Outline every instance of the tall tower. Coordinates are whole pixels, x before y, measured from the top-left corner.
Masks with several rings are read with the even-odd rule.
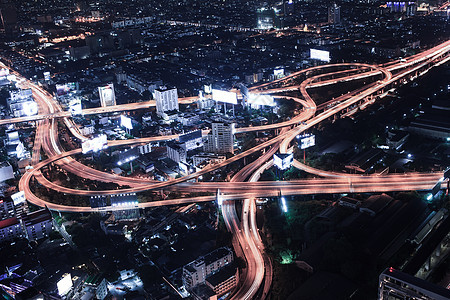
[[[330,7],[328,9],[328,23],[335,24],[339,24],[340,22],[340,6],[339,6],[335,3]]]

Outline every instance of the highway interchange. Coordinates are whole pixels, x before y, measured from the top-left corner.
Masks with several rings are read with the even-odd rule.
[[[272,165],[272,154],[278,150],[283,153],[292,151],[292,142],[297,135],[320,123],[341,113],[351,114],[375,101],[389,89],[396,85],[413,79],[427,72],[431,68],[449,61],[450,40],[435,47],[400,61],[378,66],[355,63],[351,63],[319,66],[297,72],[277,80],[250,88],[250,92],[269,94],[299,102],[303,108],[299,114],[290,120],[282,123],[236,129],[236,134],[256,131],[279,130],[280,134],[269,140],[234,156],[220,164],[210,165],[198,172],[173,180],[162,182],[119,176],[93,169],[76,161],[73,156],[82,152],[80,148],[65,153],[58,138],[57,118],[62,118],[72,135],[82,140],[86,139],[79,131],[68,112],[64,112],[49,93],[40,87],[25,80],[21,83],[23,87],[31,88],[39,107],[39,115],[23,118],[0,120],[0,124],[36,120],[36,134],[32,160],[33,168],[23,175],[19,184],[19,190],[24,191],[27,200],[41,207],[46,206],[54,210],[80,212],[90,212],[115,209],[66,206],[48,202],[34,195],[30,188],[30,182],[33,177],[42,185],[52,190],[67,194],[85,195],[114,194],[159,189],[163,188],[185,192],[218,192],[216,196],[208,196],[139,203],[141,208],[165,205],[179,205],[196,202],[213,201],[220,197],[222,213],[227,227],[233,234],[235,251],[246,259],[247,267],[244,271],[240,287],[233,295],[233,299],[252,299],[256,297],[264,299],[269,291],[271,279],[271,263],[264,251],[255,221],[255,198],[277,196],[280,192],[284,195],[331,193],[398,191],[430,189],[443,175],[439,173],[419,173],[364,176],[339,173],[315,169],[295,160],[293,166],[307,172],[324,178],[317,178],[306,180],[266,182],[258,182],[259,175]],[[65,170],[81,177],[99,181],[110,182],[129,187],[125,189],[98,191],[79,190],[61,186],[42,176],[41,169],[54,162]],[[381,79],[329,101],[324,105],[317,105],[308,93],[310,88],[374,76]],[[186,182],[209,172],[216,170],[245,157],[264,150],[264,154],[235,174],[230,182]],[[154,102],[150,101],[103,108],[84,110],[83,114],[92,114],[140,109],[154,106]],[[142,144],[154,141],[177,139],[176,135],[107,142],[110,147]],[[232,200],[244,200],[240,218]],[[295,90],[300,92],[302,98],[283,96],[282,93]],[[191,103],[197,99],[193,97],[180,99],[180,103]],[[41,161],[40,154],[41,148],[48,158]],[[293,83],[297,78],[305,78],[300,85]]]

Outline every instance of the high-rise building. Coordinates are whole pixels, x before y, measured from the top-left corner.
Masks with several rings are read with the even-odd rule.
[[[176,88],[169,89],[165,88],[161,89],[156,89],[154,92],[154,96],[156,103],[156,107],[157,113],[158,115],[162,115],[166,112],[171,111],[178,111],[179,109],[178,97],[177,90]]]
[[[14,1],[6,0],[0,0],[0,15],[2,23],[2,26],[7,36],[11,36],[12,34],[16,33],[18,29],[17,22],[17,12]]]
[[[116,101],[114,89],[114,85],[111,83],[106,86],[98,88],[99,92],[101,106],[104,107],[108,106],[112,106],[116,105]]]
[[[259,29],[265,29],[278,28],[276,29],[282,28],[282,21],[280,17],[282,16],[282,10],[277,8],[266,8],[265,7],[257,9],[257,24],[256,28]]]
[[[284,14],[286,16],[293,15],[295,12],[295,8],[293,0],[285,0],[283,4]]]
[[[218,122],[216,123],[212,123],[212,127],[211,131],[206,138],[204,145],[204,151],[208,152],[217,153],[234,153],[233,145],[234,141],[235,123],[230,123]]]
[[[338,24],[341,22],[340,17],[340,6],[339,6],[335,3],[330,7],[328,9],[328,23],[334,24]]]
[[[398,300],[402,299],[421,300],[439,300],[450,299],[450,290],[433,284],[421,279],[389,267],[384,272],[380,274],[379,279],[378,299],[381,300]]]

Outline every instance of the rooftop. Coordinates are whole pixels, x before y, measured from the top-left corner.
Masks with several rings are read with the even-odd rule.
[[[15,217],[11,218],[10,218],[0,221],[0,229],[8,227],[15,225],[19,223],[18,219]]]
[[[24,221],[25,226],[29,226],[40,223],[46,221],[50,221],[52,220],[52,216],[49,210],[47,209],[42,209],[28,214],[22,217],[23,223]]]

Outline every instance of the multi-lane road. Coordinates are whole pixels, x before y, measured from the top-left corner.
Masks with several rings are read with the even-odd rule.
[[[297,72],[275,81],[250,88],[250,92],[272,94],[299,102],[303,107],[302,111],[292,119],[282,123],[244,128],[237,128],[236,133],[280,129],[284,128],[279,135],[246,151],[242,152],[219,164],[209,166],[198,172],[167,182],[159,182],[118,176],[87,167],[76,161],[73,156],[80,153],[81,149],[65,152],[59,142],[56,118],[62,118],[72,134],[81,140],[87,139],[80,134],[69,113],[64,112],[49,93],[30,82],[24,81],[24,86],[30,87],[39,106],[39,115],[28,118],[0,120],[0,124],[37,120],[35,144],[33,150],[33,169],[29,170],[20,180],[19,187],[29,201],[37,205],[63,211],[92,212],[113,208],[98,208],[66,206],[47,202],[33,194],[30,188],[30,180],[34,177],[45,187],[62,193],[84,195],[112,194],[142,191],[152,189],[176,189],[182,192],[215,192],[218,188],[224,194],[220,196],[223,200],[222,212],[228,228],[232,231],[235,237],[236,245],[249,264],[241,286],[233,296],[237,299],[251,299],[255,297],[265,277],[264,288],[258,295],[264,298],[270,286],[271,276],[268,258],[264,254],[263,247],[257,231],[255,219],[255,197],[277,196],[281,192],[286,195],[329,193],[401,191],[430,189],[443,174],[438,173],[377,176],[358,176],[317,170],[295,161],[294,166],[316,175],[330,178],[279,182],[257,182],[260,172],[271,165],[271,156],[278,148],[282,152],[288,152],[293,139],[304,131],[343,111],[365,106],[373,102],[376,96],[399,82],[419,76],[434,66],[444,63],[449,60],[450,40],[435,47],[401,61],[394,62],[379,66],[355,63],[320,66]],[[113,182],[130,188],[117,190],[95,191],[79,190],[61,186],[46,179],[40,171],[42,167],[54,162],[67,171],[81,177],[102,181]],[[335,99],[321,113],[316,115],[317,106],[307,90],[316,87],[369,77],[380,76],[379,80]],[[230,164],[247,156],[264,150],[268,150],[256,160],[238,172],[231,182],[204,182],[192,183],[187,181]],[[92,114],[132,110],[155,106],[153,101],[111,107],[83,110],[83,114]],[[138,204],[141,208],[165,205],[179,205],[189,203],[215,200],[215,196],[185,198],[151,202]],[[153,137],[123,141],[109,141],[110,146],[143,144],[153,141],[175,139],[179,136]],[[231,200],[244,199],[241,222]],[[302,99],[289,96],[280,96],[281,92],[299,90]],[[180,99],[184,103],[192,103],[196,97]],[[41,147],[48,158],[40,161],[40,151]],[[299,78],[304,78],[300,84],[293,83]],[[250,182],[243,183],[249,176]]]

